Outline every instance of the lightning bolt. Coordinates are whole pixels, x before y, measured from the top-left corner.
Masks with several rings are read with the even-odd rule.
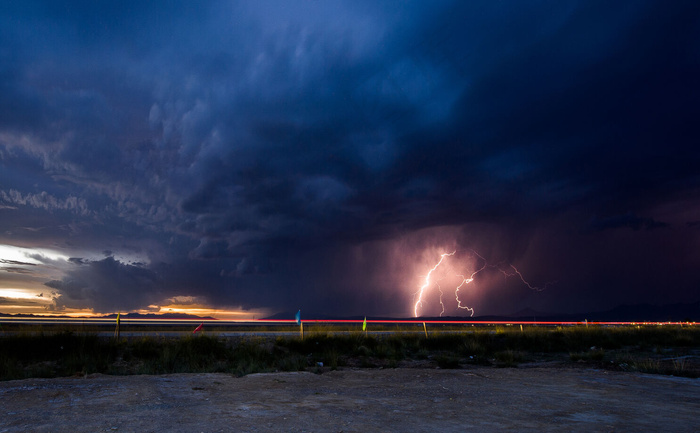
[[[443,302],[443,296],[444,294],[440,285],[437,281],[436,284],[436,285],[440,294],[439,301],[442,309],[440,313],[440,317],[442,317],[442,313],[443,315],[445,311],[445,306]]]
[[[515,272],[523,283],[529,288],[532,290],[540,292],[541,291],[545,290],[549,285],[557,283],[555,282],[557,281],[553,281],[545,283],[542,287],[533,286],[528,282],[526,281],[522,275],[515,266],[511,264],[510,266]]]
[[[508,264],[512,271],[501,268],[505,263],[495,264],[489,264],[486,259],[475,251],[471,250],[473,254],[483,260],[483,265],[471,273],[468,277],[463,274],[456,274],[461,280],[454,291],[457,309],[464,309],[470,312],[470,316],[474,316],[474,309],[466,305],[462,305],[462,302],[459,296],[460,289],[473,282],[477,274],[488,268],[494,268],[501,272],[505,278],[511,277],[517,275],[522,282],[530,289],[534,291],[543,291],[550,285],[556,283],[556,281],[548,282],[542,287],[534,286],[524,279],[522,274],[513,264]],[[444,293],[438,281],[431,283],[431,276],[447,257],[455,255],[456,250],[451,253],[445,253],[441,254],[440,259],[427,274],[423,284],[418,291],[414,295],[414,300],[417,294],[417,299],[414,305],[414,317],[418,317],[418,309],[423,306],[423,298],[426,290],[434,284],[436,285],[439,293],[439,301],[442,309],[440,317],[445,313],[445,306],[443,300]]]
[[[468,278],[463,275],[458,275],[462,280],[460,284],[456,287],[455,292],[455,298],[457,302],[457,309],[464,309],[470,311],[470,317],[473,317],[474,313],[474,309],[470,307],[465,305],[463,306],[461,301],[459,297],[459,290],[464,286],[472,282],[477,274],[487,268],[488,264],[484,258],[476,252],[477,251],[472,250],[473,253],[484,261],[483,266],[472,273]]]
[[[453,256],[456,252],[456,250],[451,253],[445,253],[441,254],[441,257],[437,264],[429,271],[425,278],[424,284],[422,285],[417,293],[418,296],[414,306],[414,317],[419,317],[417,312],[420,305],[422,308],[423,300],[423,295],[426,289],[431,285],[430,278],[432,274],[440,265],[447,256]],[[444,304],[443,309],[444,311]]]
[[[457,309],[465,309],[469,311],[472,317],[474,313],[474,309],[468,306],[463,306],[459,297],[459,290],[464,286],[472,282],[474,275],[485,268],[485,266],[480,269],[480,270],[473,273],[470,277],[466,278],[462,275],[459,275],[462,279],[461,283],[456,287],[455,292],[455,298],[457,302]]]

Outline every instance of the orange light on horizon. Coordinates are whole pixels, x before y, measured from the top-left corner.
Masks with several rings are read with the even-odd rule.
[[[274,314],[273,310],[263,308],[253,309],[234,309],[214,308],[206,305],[196,304],[171,304],[159,306],[153,305],[146,309],[124,310],[109,312],[95,312],[91,309],[66,308],[58,310],[52,310],[48,308],[51,304],[52,299],[38,297],[34,295],[30,296],[20,290],[9,294],[6,298],[12,302],[0,306],[0,313],[13,314],[30,314],[36,316],[64,316],[68,318],[92,318],[119,313],[125,315],[130,313],[162,315],[167,314],[185,314],[202,317],[209,317],[219,320],[244,320],[259,319]],[[0,292],[0,298],[4,293]]]
[[[206,305],[198,304],[171,304],[167,305],[159,306],[157,310],[153,309],[149,310],[138,310],[133,312],[144,314],[185,314],[203,317],[209,317],[220,320],[240,320],[257,319],[271,315],[274,311],[267,309],[230,309],[214,308]]]

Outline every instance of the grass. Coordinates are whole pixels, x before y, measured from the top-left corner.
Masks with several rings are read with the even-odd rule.
[[[444,333],[432,331],[427,339],[422,331],[381,334],[367,334],[360,332],[342,332],[336,328],[318,328],[306,333],[304,337],[247,337],[221,338],[208,334],[177,337],[148,337],[113,339],[68,330],[10,334],[0,335],[0,380],[96,374],[156,374],[194,372],[222,372],[240,376],[257,372],[286,371],[308,371],[321,372],[346,367],[375,368],[412,367],[460,368],[472,365],[488,365],[512,368],[527,362],[546,360],[620,370],[694,377],[700,377],[700,329],[693,327],[650,326],[645,327],[529,327],[524,331],[511,327],[495,327],[471,328],[467,331]]]

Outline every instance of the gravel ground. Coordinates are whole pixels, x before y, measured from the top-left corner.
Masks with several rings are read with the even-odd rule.
[[[399,368],[330,371],[320,374],[306,372],[255,374],[238,378],[223,374],[185,374],[154,376],[115,376],[95,375],[78,378],[34,379],[0,382],[0,432],[261,432],[404,432],[529,431],[611,432],[630,431],[700,432],[700,379],[693,379],[586,369],[549,368],[478,368],[454,370]]]

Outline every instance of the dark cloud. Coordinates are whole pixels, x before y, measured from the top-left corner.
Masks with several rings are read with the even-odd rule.
[[[45,306],[45,302],[43,302],[32,300],[28,300],[22,299],[22,305],[29,307],[35,307],[40,309]],[[14,298],[0,297],[0,305],[12,306],[16,306],[18,304],[18,300]]]
[[[129,265],[116,260],[112,256],[102,260],[85,263],[81,262],[76,268],[69,270],[64,278],[47,282],[46,286],[53,288],[59,293],[53,298],[54,304],[52,308],[58,311],[68,308],[89,308],[96,312],[110,312],[116,309],[125,311],[143,308],[153,303],[162,302],[164,298],[161,276],[151,270],[138,266]]]
[[[4,268],[0,268],[0,270],[10,273],[26,274],[30,274],[34,273],[30,270],[24,268],[18,267],[2,267]]]
[[[537,296],[510,279],[505,282],[485,273],[477,291],[482,312],[534,306],[571,310],[591,296],[602,297],[605,291],[593,293],[579,263],[594,262],[600,251],[612,251],[620,273],[601,262],[593,274],[615,286],[608,302],[661,299],[658,281],[632,270],[662,254],[665,275],[672,275],[682,288],[663,292],[675,301],[700,297],[689,271],[700,259],[687,249],[698,236],[691,222],[700,218],[700,206],[691,199],[700,192],[698,136],[694,106],[700,95],[700,19],[693,1],[579,2],[327,2],[292,5],[277,0],[249,3],[73,2],[68,5],[38,2],[6,2],[0,11],[0,244],[56,248],[75,258],[51,263],[65,275],[48,283],[59,292],[55,308],[85,306],[99,311],[145,307],[176,295],[195,296],[217,305],[293,309],[290,304],[345,314],[370,309],[377,313],[408,314],[414,284],[434,256],[445,249],[476,250],[490,261],[514,264],[539,281],[559,280],[557,288]],[[623,252],[638,246],[641,238],[656,245],[645,257]]]
[[[85,264],[89,263],[89,262],[82,258],[77,258],[73,257],[68,259],[68,262],[72,264],[79,265]]]
[[[5,264],[13,265],[28,266],[36,266],[36,264],[34,263],[20,261],[14,260],[0,259],[0,263]]]
[[[642,217],[628,213],[629,214],[619,215],[603,218],[597,218],[592,221],[590,227],[596,230],[603,230],[627,227],[637,231],[641,229],[648,230],[669,227],[669,224],[649,218]]]

